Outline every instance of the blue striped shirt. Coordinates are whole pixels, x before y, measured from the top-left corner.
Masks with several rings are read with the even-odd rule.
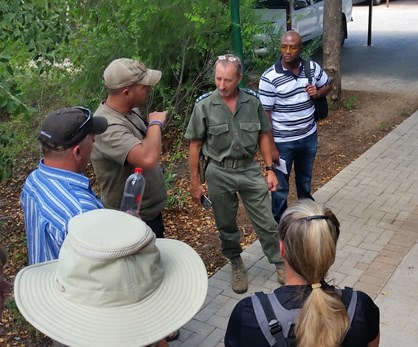
[[[300,64],[299,75],[295,76],[291,71],[283,69],[280,58],[276,63],[264,72],[260,79],[259,88],[260,101],[266,111],[271,111],[272,117],[272,129],[275,142],[285,142],[298,140],[313,134],[316,130],[316,124],[314,120],[314,104],[304,88],[308,85],[308,79],[305,74],[303,62],[300,58]],[[331,81],[325,71],[315,62],[311,61],[311,72],[313,81],[318,89],[331,83]]]
[[[90,186],[89,180],[85,175],[46,166],[41,159],[38,169],[32,172],[27,178],[22,191],[20,199],[24,215],[26,233],[27,237],[29,264],[33,264],[51,260],[58,258],[59,251],[67,234],[67,226],[70,219],[74,216],[94,209],[103,208],[103,204],[96,196]]]

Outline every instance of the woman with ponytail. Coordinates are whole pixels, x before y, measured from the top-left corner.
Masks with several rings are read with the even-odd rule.
[[[350,289],[338,290],[324,281],[328,271],[335,260],[337,241],[340,233],[338,220],[330,210],[311,200],[301,200],[286,210],[279,224],[280,252],[285,264],[286,275],[285,284],[274,291],[274,295],[284,310],[285,314],[290,317],[297,312],[298,316],[288,335],[285,339],[287,346],[310,347],[374,347],[379,346],[380,335],[379,330],[379,309],[368,295],[359,291],[355,292],[356,298],[353,314],[350,318],[342,299]],[[248,297],[239,302],[234,309],[230,318],[225,338],[225,347],[261,347],[273,345],[266,336],[257,319],[253,303],[254,298]],[[283,342],[275,345],[279,347],[286,346]]]

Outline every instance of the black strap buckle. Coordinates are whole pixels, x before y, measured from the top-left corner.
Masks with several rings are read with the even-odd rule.
[[[278,333],[282,332],[282,327],[280,323],[277,320],[273,319],[268,323],[271,334],[274,335]]]

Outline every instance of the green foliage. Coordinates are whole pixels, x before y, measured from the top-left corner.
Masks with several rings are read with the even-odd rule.
[[[314,54],[320,49],[322,42],[322,37],[318,37],[304,44],[303,51],[301,55],[303,59],[311,59]]]
[[[281,30],[276,32],[271,22],[262,22],[259,15],[254,10],[255,0],[245,0],[241,5],[240,13],[241,21],[241,30],[245,60],[244,64],[248,73],[257,75],[259,77],[269,65],[276,61],[279,54],[279,45],[280,39],[284,32]],[[266,54],[262,56],[256,55],[254,50],[261,47],[266,48]]]
[[[388,125],[386,121],[381,121],[380,124],[379,129],[382,131],[387,130]]]
[[[0,119],[4,119],[6,117],[11,114],[23,114],[28,115],[37,110],[23,103],[21,100],[23,93],[16,82],[16,78],[14,70],[10,64],[11,57],[7,55],[0,54]]]
[[[13,153],[12,148],[14,140],[14,132],[8,132],[4,126],[0,123],[0,180],[5,180],[9,178],[11,174],[13,167],[13,155],[18,153]]]
[[[103,2],[90,2],[81,6],[78,1],[72,0],[69,4],[71,26],[76,28],[66,54],[76,66],[81,68],[84,73],[77,76],[75,84],[80,92],[88,98],[93,98],[104,94],[102,79],[103,70],[113,59],[121,57],[137,58],[150,67],[163,70],[163,77],[161,83],[155,87],[154,103],[161,106],[171,105],[177,115],[185,115],[189,114],[197,96],[213,88],[211,70],[216,55],[230,51],[230,36],[229,32],[230,18],[229,7],[223,1],[215,0],[209,2],[197,0],[188,1],[180,0],[167,1],[163,0],[143,1],[139,4],[135,1],[122,2],[114,0]],[[180,125],[185,120],[184,116],[179,119]]]
[[[182,140],[180,138],[176,144],[171,156],[168,160],[168,164],[164,171],[164,175],[165,183],[167,188],[168,194],[167,208],[172,209],[180,209],[184,207],[190,194],[188,190],[181,187],[176,179],[177,175],[175,171],[177,164],[183,160]]]
[[[25,119],[16,118],[8,121],[0,123],[0,180],[6,180],[10,177],[17,162],[24,160],[21,155],[22,152],[33,149],[32,143],[34,143],[34,133],[30,122]]]
[[[67,10],[62,1],[56,0],[11,0],[1,3],[0,8],[0,46],[3,52],[12,52],[21,42],[25,45],[30,57],[38,63],[41,69],[44,65],[45,61],[53,62],[55,59],[55,54],[59,45],[67,40],[68,36],[68,28],[66,19],[67,15]]]
[[[16,76],[15,80],[25,92],[25,99],[34,107],[39,111],[31,116],[35,122],[40,118],[42,118],[52,110],[76,105],[89,106],[95,108],[98,104],[90,104],[83,94],[79,93],[69,93],[69,89],[73,84],[74,77],[81,72],[72,67],[68,60],[61,63],[56,62],[47,71],[40,74],[36,66],[31,64],[21,68],[20,73]]]
[[[62,1],[54,0],[9,0],[0,3],[0,59],[0,119],[10,115],[18,115],[23,114],[27,116],[35,110],[24,101],[25,96],[21,89],[14,80],[22,65],[27,65],[31,59],[40,73],[47,70],[53,63],[60,44],[65,42],[68,36],[68,28],[66,22],[66,6],[63,6]]]
[[[170,209],[181,209],[186,205],[188,198],[190,195],[190,191],[181,187],[172,186],[168,191],[169,192],[167,200],[167,208]],[[175,177],[174,175],[173,180]]]
[[[356,106],[358,103],[358,97],[356,96],[351,96],[351,97],[344,101],[343,104],[343,108],[348,111],[353,110]]]
[[[406,118],[410,116],[411,115],[411,111],[405,108],[402,108],[401,112],[400,113],[401,116]]]

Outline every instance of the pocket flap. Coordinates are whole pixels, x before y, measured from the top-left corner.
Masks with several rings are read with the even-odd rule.
[[[208,130],[209,134],[214,135],[219,135],[229,131],[229,127],[228,124],[221,124],[217,125],[214,125],[210,126]]]
[[[260,131],[261,127],[260,123],[246,122],[248,123],[240,123],[240,129],[251,132],[258,131]]]

